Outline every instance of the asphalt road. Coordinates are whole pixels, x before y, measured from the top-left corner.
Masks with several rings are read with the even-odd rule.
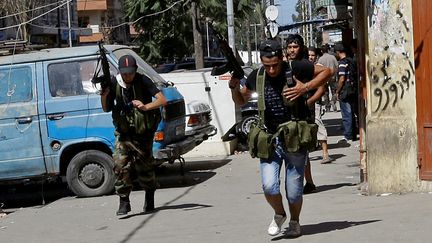
[[[273,238],[265,233],[273,213],[265,201],[260,187],[258,160],[252,158],[246,153],[225,157],[187,158],[185,177],[179,174],[179,164],[167,165],[157,173],[161,187],[156,193],[156,212],[149,214],[142,214],[144,191],[136,190],[131,194],[132,212],[126,216],[118,217],[114,215],[118,205],[118,197],[114,195],[94,198],[76,198],[61,185],[45,187],[45,205],[41,204],[41,195],[36,186],[30,190],[36,196],[32,199],[24,189],[2,189],[0,201],[6,201],[7,205],[0,220],[0,242],[183,242],[270,242],[275,241],[314,242],[430,242],[432,235],[430,228],[432,221],[432,193],[398,195],[388,194],[369,196],[360,195],[359,180],[358,149],[357,144],[337,144],[339,119],[336,113],[326,115],[326,122],[331,133],[329,140],[330,154],[336,158],[332,164],[320,165],[320,151],[311,153],[312,167],[315,183],[318,187],[317,192],[304,196],[304,204],[301,217],[303,236],[295,239],[286,239],[282,234]]]

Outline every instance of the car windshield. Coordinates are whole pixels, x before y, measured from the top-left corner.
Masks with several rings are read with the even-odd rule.
[[[149,65],[138,55],[132,50],[127,48],[120,48],[122,49],[117,49],[113,51],[113,53],[117,60],[118,61],[121,56],[126,55],[126,54],[131,55],[136,59],[138,67],[138,72],[142,74],[146,74],[149,78],[153,80],[153,81],[158,87],[167,86],[167,82]]]

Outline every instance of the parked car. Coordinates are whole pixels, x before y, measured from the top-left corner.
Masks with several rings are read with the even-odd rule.
[[[16,183],[65,178],[71,190],[78,196],[97,196],[112,193],[114,180],[112,155],[115,141],[111,114],[102,111],[98,89],[91,82],[95,73],[103,75],[98,64],[99,52],[98,46],[79,47],[41,50],[37,52],[0,57],[0,183]],[[127,53],[136,58],[139,72],[149,77],[167,98],[168,104],[161,109],[162,119],[158,126],[154,140],[153,153],[158,162],[173,162],[197,146],[209,137],[216,134],[216,128],[210,124],[211,112],[208,108],[194,114],[186,114],[186,105],[183,97],[172,83],[167,82],[131,49],[125,46],[115,45],[105,45],[111,73],[114,77],[118,72],[118,59]],[[202,119],[186,134],[187,122],[198,117],[204,116],[208,119]]]
[[[233,125],[222,137],[222,141],[228,141],[232,140],[236,138],[238,139],[238,150],[247,150],[247,138],[250,131],[251,124],[258,122],[259,117],[258,116],[258,96],[257,92],[253,92],[251,98],[247,103],[240,107],[241,119]],[[241,81],[241,85],[244,85],[248,76],[253,70],[251,67],[245,66],[241,68],[243,68],[244,72],[244,77]]]

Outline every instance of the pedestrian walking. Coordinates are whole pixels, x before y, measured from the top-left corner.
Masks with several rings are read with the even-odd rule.
[[[327,131],[321,119],[322,112],[321,99],[326,92],[327,87],[326,83],[314,91],[310,96],[307,101],[309,107],[312,111],[314,115],[315,122],[318,126],[317,139],[323,152],[322,164],[331,163],[333,159],[329,155],[327,141]],[[311,165],[309,155],[305,169],[305,180],[306,182],[304,186],[303,193],[306,194],[316,191],[316,186],[313,180],[311,169]],[[317,60],[319,57],[317,49],[314,47],[309,47],[308,50],[309,53],[308,58],[309,62],[315,65],[323,65],[317,64]],[[300,60],[304,58],[300,55],[295,56],[290,56],[292,57],[287,59],[292,60]],[[289,53],[289,50],[286,51]],[[289,42],[286,43],[289,44]]]
[[[334,48],[334,49],[339,60],[338,71],[338,83],[336,93],[337,98],[340,102],[343,126],[344,129],[343,134],[344,136],[343,141],[350,141],[357,140],[358,129],[356,116],[358,118],[358,93],[356,75],[354,64],[352,60],[347,55],[347,48],[341,43],[337,43]]]
[[[338,62],[335,56],[331,54],[329,54],[329,50],[330,48],[328,44],[324,44],[321,48],[322,54],[322,56],[318,58],[318,59],[317,63],[329,68],[332,70],[332,75],[331,79],[328,80],[327,84],[330,90],[330,92],[327,90],[323,98],[325,107],[327,112],[331,111],[331,108],[334,112],[339,111],[339,110],[337,102],[338,102],[336,96],[337,80],[337,76]],[[331,98],[329,97],[330,95],[331,93]]]
[[[112,116],[115,129],[115,138],[116,136],[114,159],[115,164],[114,171],[116,176],[115,189],[120,198],[119,206],[116,215],[124,215],[131,211],[129,196],[133,186],[132,184],[134,177],[137,177],[139,184],[144,188],[145,192],[144,212],[150,212],[155,209],[154,202],[154,196],[157,185],[155,174],[154,158],[152,154],[152,149],[154,134],[161,117],[159,107],[166,105],[166,99],[162,93],[155,85],[150,78],[137,72],[137,68],[136,59],[130,55],[124,55],[119,60],[119,68],[120,74],[116,76],[115,80],[110,87],[102,90],[101,97],[101,101],[103,109],[106,113],[112,111]]]
[[[253,71],[248,77],[244,86],[240,88],[240,80],[232,77],[229,83],[233,101],[239,105],[245,104],[250,98],[253,92],[257,91],[260,117],[260,122],[251,131],[249,138],[249,146],[251,154],[260,158],[261,177],[265,198],[274,211],[274,215],[268,228],[268,234],[273,236],[280,233],[282,225],[287,217],[282,201],[280,190],[280,172],[283,162],[285,162],[285,184],[286,196],[289,206],[290,218],[289,227],[286,233],[287,237],[297,237],[301,235],[301,230],[299,220],[302,204],[304,172],[309,145],[316,143],[316,132],[312,129],[315,125],[312,120],[312,115],[306,103],[307,98],[305,96],[310,90],[315,89],[322,85],[330,75],[330,71],[323,67],[317,69],[305,59],[301,61],[284,62],[281,44],[275,40],[264,40],[259,47],[262,67]],[[295,39],[293,52],[299,53],[304,50],[299,47],[304,45],[303,38],[297,34],[287,38]],[[298,128],[298,133],[290,133],[284,132],[290,125]]]

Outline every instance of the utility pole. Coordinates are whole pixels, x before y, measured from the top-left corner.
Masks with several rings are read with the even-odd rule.
[[[207,48],[207,57],[210,57],[210,51],[209,38],[209,34],[208,21],[206,21],[206,32]]]
[[[57,6],[58,6],[57,11],[57,47],[60,48],[61,46],[62,39],[61,38],[61,12],[60,3],[58,3]]]
[[[235,56],[236,51],[235,48],[235,41],[234,22],[233,1],[233,0],[226,0],[227,10],[227,14],[228,32],[228,42]]]
[[[309,25],[309,46],[313,46],[313,26],[311,22]],[[312,9],[311,0],[309,0],[308,3],[308,16],[309,16],[308,20],[311,21],[312,19]]]
[[[73,0],[68,0],[67,3],[67,9],[68,25],[68,39],[69,47],[72,47],[72,43],[71,28],[71,24],[70,7],[70,2]]]

